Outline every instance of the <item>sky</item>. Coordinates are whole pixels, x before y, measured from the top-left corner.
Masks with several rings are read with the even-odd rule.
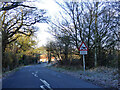
[[[39,47],[43,45],[44,45],[48,44],[46,43],[52,40],[55,40],[51,34],[47,32],[48,30],[49,25],[45,23],[37,23],[36,26],[40,28],[39,29],[36,34],[37,40],[38,41],[39,41],[37,46]],[[55,0],[42,0],[40,1],[39,1],[36,3],[33,4],[39,9],[43,9],[47,10],[47,15],[51,16],[51,18],[54,18],[56,16],[56,12],[57,14],[60,8],[54,1]]]
[[[47,15],[49,15],[52,19],[56,18],[56,15],[58,18],[59,12],[60,11],[62,10],[59,5],[55,3],[55,0],[39,0],[35,0],[34,4],[33,3],[32,1],[31,5],[36,5],[34,6],[37,7],[39,9],[43,9],[47,10]],[[48,30],[49,25],[45,23],[37,23],[36,26],[40,28],[39,29],[37,33],[36,34],[37,39],[38,43],[37,47],[39,47],[43,45],[44,45],[48,44],[46,43],[52,40],[55,40],[51,34],[47,32]],[[79,1],[77,0],[72,0],[75,1]],[[108,0],[111,1],[113,0]],[[71,0],[67,0],[69,1]],[[88,0],[84,0],[86,1]],[[91,1],[93,0],[89,0]],[[59,0],[56,0],[57,1]]]

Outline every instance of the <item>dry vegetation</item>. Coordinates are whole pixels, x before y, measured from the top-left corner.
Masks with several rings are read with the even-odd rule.
[[[118,73],[118,69],[109,68],[105,67],[99,67],[91,69],[85,71],[85,74],[84,71],[80,70],[75,70],[77,71],[72,70],[69,68],[65,69],[65,67],[62,68],[58,67],[52,67],[54,66],[48,68],[61,72],[74,76],[85,80],[89,81],[93,83],[101,86],[107,88],[118,88],[118,80],[119,74]]]

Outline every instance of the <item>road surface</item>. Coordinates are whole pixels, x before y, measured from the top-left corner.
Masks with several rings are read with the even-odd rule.
[[[98,86],[97,86],[80,79],[63,73],[54,71],[55,70],[51,70],[45,67],[41,64],[37,65],[34,65],[22,67],[22,68],[10,76],[5,79],[3,79],[3,85],[2,83],[3,89],[4,90],[4,88],[40,88],[44,90],[54,90],[54,88],[102,88]]]

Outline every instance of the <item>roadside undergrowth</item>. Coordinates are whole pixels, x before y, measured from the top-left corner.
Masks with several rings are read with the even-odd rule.
[[[118,70],[117,68],[110,68],[104,67],[100,67],[89,69],[84,72],[82,69],[83,68],[73,67],[59,66],[52,66],[48,67],[48,68],[61,72],[74,76],[79,77],[77,78],[83,79],[87,81],[89,81],[93,83],[101,86],[105,88],[118,88],[118,81],[119,77]]]

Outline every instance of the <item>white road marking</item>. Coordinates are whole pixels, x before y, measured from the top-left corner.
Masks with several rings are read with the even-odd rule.
[[[42,86],[39,87],[42,88],[43,90],[47,90]]]
[[[36,77],[38,77],[37,74],[33,73],[32,74]]]
[[[44,80],[40,79],[50,90],[53,90],[48,83]]]
[[[35,77],[39,77],[35,74],[34,75]]]

